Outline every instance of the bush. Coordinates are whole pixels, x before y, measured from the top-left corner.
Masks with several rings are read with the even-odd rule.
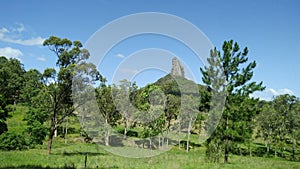
[[[36,145],[41,145],[43,144],[43,140],[44,140],[47,134],[47,129],[44,125],[37,121],[33,121],[30,126],[27,127],[26,131],[30,134],[29,139],[29,143],[31,147],[34,147]]]
[[[25,149],[27,148],[27,144],[23,135],[21,135],[11,132],[6,132],[0,135],[0,149],[3,150],[20,150]]]

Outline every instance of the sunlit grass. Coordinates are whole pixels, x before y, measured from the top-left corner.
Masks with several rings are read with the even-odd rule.
[[[52,147],[52,154],[49,156],[46,155],[47,142],[44,142],[44,144],[33,149],[22,151],[0,151],[0,168],[15,168],[19,169],[28,168],[84,168],[85,162],[85,156],[87,156],[87,168],[120,168],[129,169],[134,168],[138,169],[149,168],[180,169],[197,168],[218,169],[216,168],[249,169],[257,168],[266,169],[276,169],[287,168],[296,169],[300,168],[300,162],[292,162],[287,159],[277,158],[256,157],[244,156],[238,156],[230,154],[229,164],[222,163],[222,158],[220,164],[208,163],[205,157],[205,147],[200,144],[198,135],[191,135],[190,152],[186,153],[184,144],[187,142],[181,141],[181,147],[179,150],[178,146],[174,146],[171,150],[152,157],[142,158],[128,158],[116,155],[106,151],[96,144],[81,143],[77,141],[79,136],[78,132],[74,133],[69,130],[67,145],[61,136],[55,138]],[[22,132],[26,127],[26,121],[23,121],[27,108],[22,106],[17,106],[17,108],[12,115],[7,121],[9,130],[22,134]],[[73,128],[74,131],[79,131],[79,125],[75,124],[76,117],[71,117],[68,126]],[[263,145],[253,144],[252,146],[253,150],[251,151],[259,153],[258,148],[263,151],[265,151]],[[143,153],[155,153],[157,150],[144,149]],[[136,151],[132,148],[129,153],[140,153]],[[123,148],[123,154],[126,155],[126,148]],[[132,130],[134,132],[138,133],[140,129]],[[247,150],[247,144],[241,147]],[[121,126],[115,130],[122,130]]]
[[[193,149],[187,154],[184,149],[179,149],[176,147],[169,151],[153,157],[143,158],[128,158],[115,155],[105,151],[95,144],[74,143],[64,144],[62,140],[58,140],[56,139],[54,143],[52,153],[50,156],[46,156],[46,144],[38,148],[24,151],[14,151],[0,152],[0,168],[15,167],[21,166],[30,168],[39,167],[57,168],[61,167],[62,168],[69,167],[84,168],[85,162],[85,157],[87,154],[87,167],[90,168],[164,168],[180,169],[185,168],[237,168],[244,169],[261,168],[265,169],[272,168],[290,168],[295,169],[300,167],[300,162],[292,162],[285,159],[277,158],[252,157],[246,156],[239,156],[231,155],[229,164],[219,163],[221,164],[210,163],[205,160],[205,147],[198,147]]]

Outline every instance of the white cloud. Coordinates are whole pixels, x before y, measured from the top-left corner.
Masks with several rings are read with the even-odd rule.
[[[135,69],[125,68],[121,68],[120,71],[121,72],[125,74],[137,74],[139,71]]]
[[[37,59],[38,61],[42,61],[42,62],[46,61],[46,58],[44,57],[38,57]]]
[[[15,32],[16,32],[20,33],[24,31],[25,31],[25,27],[21,22],[20,24],[19,22],[18,27],[11,29]]]
[[[6,47],[4,48],[0,48],[0,56],[4,56],[8,58],[14,58],[21,59],[18,57],[23,56],[23,54],[19,49],[15,49],[10,47]]]
[[[120,53],[116,55],[116,57],[121,58],[125,58],[125,55],[124,55]]]
[[[18,44],[26,46],[42,45],[42,43],[43,43],[45,39],[40,37],[33,38],[24,40],[22,39],[14,39],[7,37],[3,37],[2,39],[0,34],[0,40],[4,42],[15,43],[13,44]]]
[[[4,27],[0,29],[0,35],[5,33],[9,33],[8,29]]]
[[[280,89],[278,90],[278,94],[281,95],[285,94],[294,95],[294,92],[292,90],[285,88],[284,89]]]
[[[275,90],[271,88],[266,89],[266,92],[268,92],[272,94],[273,95],[278,95],[279,93]]]
[[[9,33],[8,29],[7,29],[3,27],[3,28],[0,29],[0,39],[4,38],[4,35],[7,33]]]
[[[18,27],[10,29],[8,29],[4,27],[0,28],[0,41],[11,43],[18,44],[26,46],[42,45],[43,41],[44,43],[45,38],[40,37],[40,36],[27,39],[17,38],[15,37],[20,37],[16,35],[18,35],[24,31],[25,31],[25,28],[23,24],[19,24]]]
[[[264,100],[269,101],[273,99],[273,98],[277,96],[286,94],[293,95],[294,95],[294,92],[292,90],[285,88],[276,90],[271,88],[268,88],[264,91],[260,92],[256,92],[250,95],[252,96],[250,97],[259,98],[260,100]]]

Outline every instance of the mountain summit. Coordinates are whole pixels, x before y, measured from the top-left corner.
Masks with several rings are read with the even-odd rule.
[[[184,69],[181,65],[179,60],[175,57],[172,59],[172,64],[171,75],[177,77],[182,77],[186,76],[184,74]]]

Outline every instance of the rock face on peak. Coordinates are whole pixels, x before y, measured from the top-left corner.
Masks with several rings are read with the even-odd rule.
[[[184,74],[184,69],[181,65],[179,60],[175,57],[172,59],[172,64],[171,75],[174,76],[178,77],[182,77],[186,76]]]

